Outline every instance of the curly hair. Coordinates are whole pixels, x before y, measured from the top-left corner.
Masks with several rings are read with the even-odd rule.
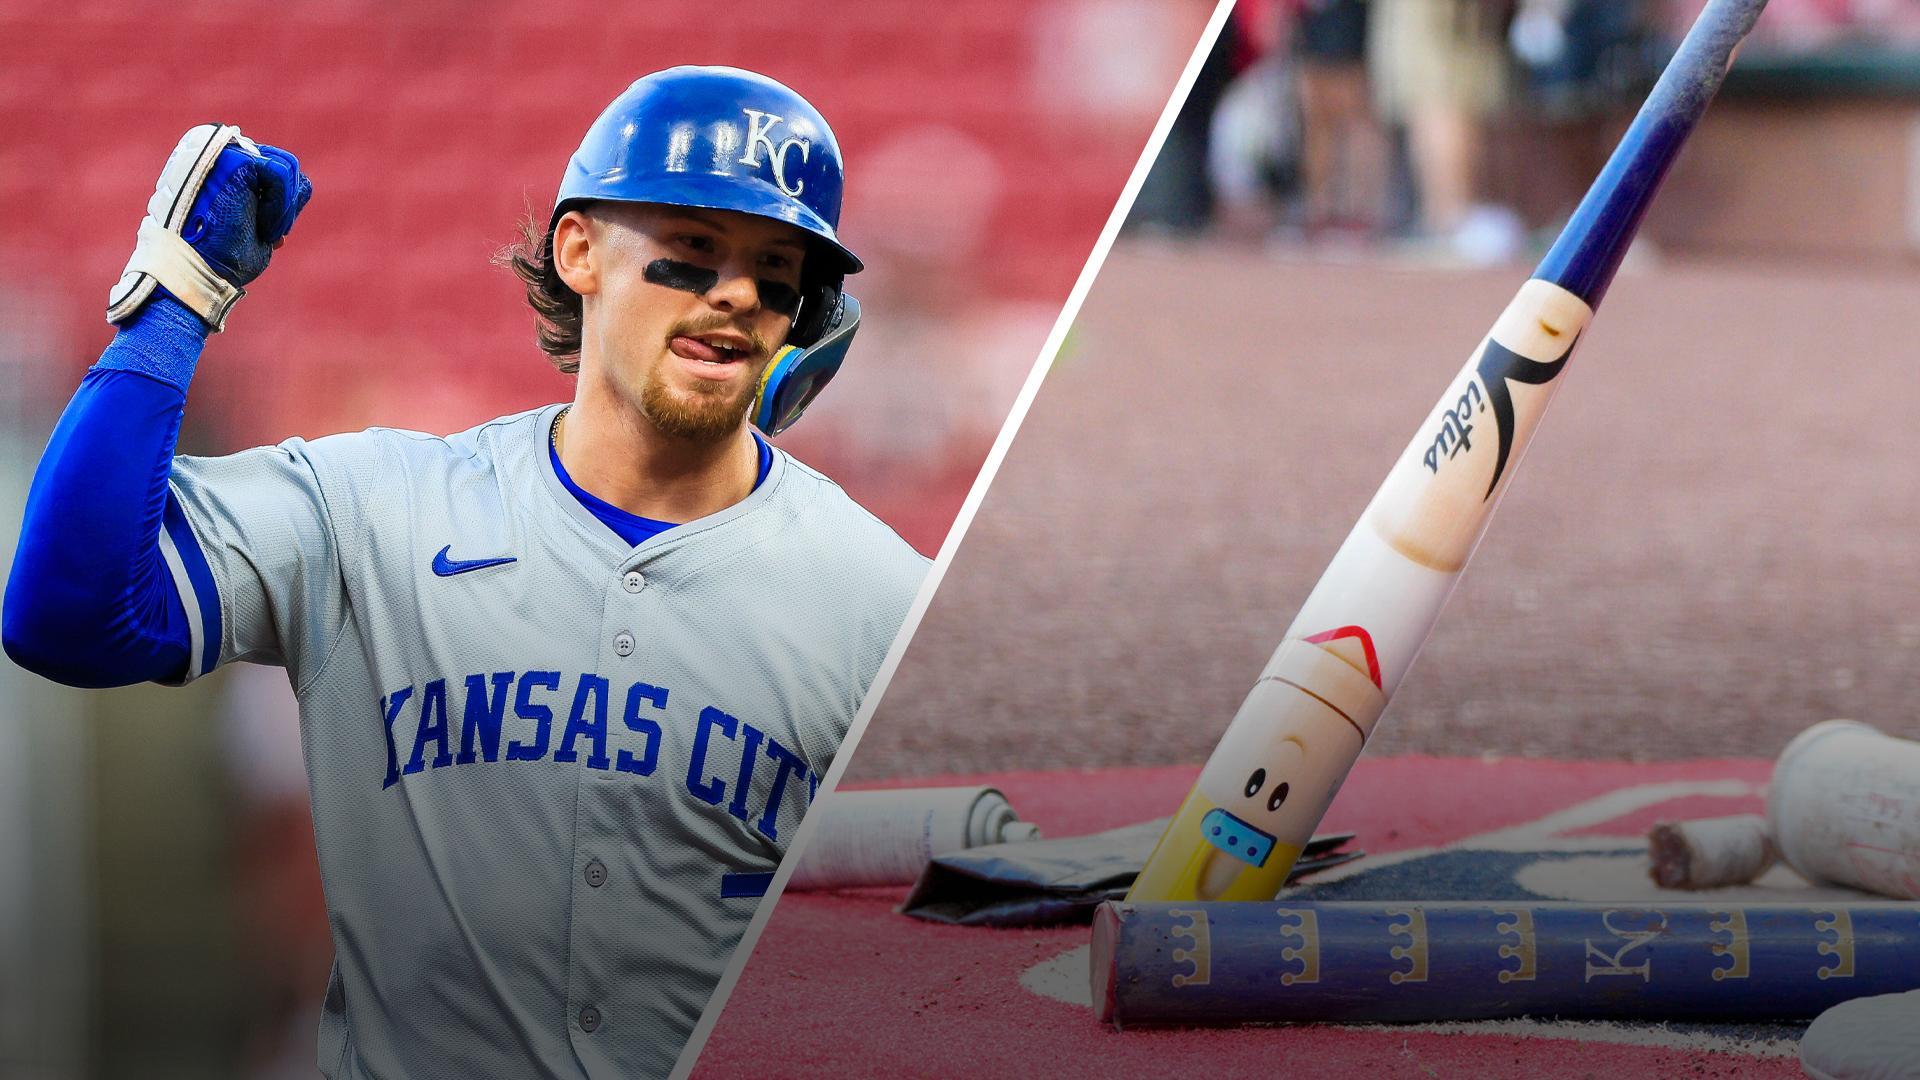
[[[520,240],[500,251],[494,261],[507,267],[524,285],[527,302],[533,311],[537,344],[557,369],[566,374],[577,374],[582,343],[582,298],[560,279],[553,265],[552,235],[530,214],[519,224]]]

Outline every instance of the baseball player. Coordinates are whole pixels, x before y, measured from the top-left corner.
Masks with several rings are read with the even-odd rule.
[[[20,665],[76,687],[188,681],[236,659],[284,665],[297,696],[335,958],[320,1035],[320,1067],[329,1077],[628,1076],[667,1073],[716,982],[919,588],[927,563],[833,484],[763,439],[792,423],[838,367],[859,316],[841,281],[862,264],[837,238],[843,171],[835,138],[815,108],[775,80],[728,68],[677,68],[641,78],[605,110],[568,164],[549,226],[513,258],[537,314],[542,348],[577,380],[573,401],[502,417],[448,438],[383,428],[205,458],[173,457],[188,386],[205,341],[268,264],[312,192],[293,155],[211,124],[189,132],[167,163],[108,312],[119,331],[62,416],[36,474],[5,602],[4,646]]]

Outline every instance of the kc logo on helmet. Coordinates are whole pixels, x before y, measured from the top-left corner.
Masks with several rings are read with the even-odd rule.
[[[772,174],[776,184],[784,194],[796,197],[802,194],[805,180],[797,180],[792,186],[788,185],[784,172],[789,149],[798,148],[801,164],[806,164],[810,151],[810,140],[790,136],[776,143],[773,137],[774,128],[784,122],[784,117],[750,108],[742,108],[749,121],[745,149],[737,163],[754,168],[760,167],[759,153],[763,146],[767,151]]]

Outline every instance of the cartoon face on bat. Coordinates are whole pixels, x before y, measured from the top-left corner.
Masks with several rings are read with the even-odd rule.
[[[1318,700],[1290,685],[1271,681],[1262,683],[1248,699],[1203,772],[1196,789],[1213,803],[1214,822],[1202,833],[1210,843],[1251,866],[1259,866],[1274,843],[1304,845],[1357,754],[1362,741],[1354,727]],[[1272,718],[1262,723],[1241,722],[1257,711]],[[1242,830],[1244,839],[1235,844],[1235,833]],[[1275,706],[1283,710],[1276,716],[1268,712]]]
[[[1236,805],[1237,813],[1220,806],[1208,810],[1202,820],[1202,838],[1226,854],[1257,868],[1264,865],[1273,852],[1276,836],[1252,823],[1249,819],[1265,820],[1257,804],[1265,800],[1265,814],[1278,814],[1291,794],[1292,782],[1280,776],[1300,776],[1306,750],[1298,739],[1290,737],[1278,749],[1273,759],[1274,769],[1271,777],[1266,764],[1255,764],[1244,785],[1242,805]]]
[[[1202,900],[1270,899],[1277,893],[1360,750],[1362,741],[1355,726],[1315,697],[1281,680],[1261,682],[1243,705],[1160,844],[1182,844],[1180,857],[1161,860],[1158,850],[1134,887],[1137,894],[1169,895]]]

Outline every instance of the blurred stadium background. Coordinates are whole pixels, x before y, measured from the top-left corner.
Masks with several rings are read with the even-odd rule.
[[[0,0],[0,557],[10,553],[31,468],[66,397],[111,334],[100,315],[164,156],[187,126],[217,118],[297,152],[317,193],[273,269],[214,343],[194,389],[182,449],[201,454],[379,424],[446,432],[572,394],[534,348],[530,318],[514,280],[488,263],[528,212],[543,219],[563,164],[598,109],[641,73],[680,62],[750,66],[795,85],[832,120],[850,166],[843,234],[871,267],[850,285],[869,315],[848,369],[782,445],[830,474],[925,553],[936,549],[1212,9],[1200,0],[1006,0],[950,5],[878,0],[834,4],[552,3],[329,0],[280,6],[224,0],[63,4]],[[330,959],[290,696],[280,672],[241,665],[179,692],[140,688],[81,696],[0,666],[0,1076],[312,1076],[316,1009]]]
[[[1573,25],[1597,6],[1617,17],[1614,59],[1572,80],[1527,66],[1501,35],[1508,100],[1488,113],[1472,203],[1501,229],[1446,231],[1423,225],[1405,126],[1380,122],[1389,170],[1369,219],[1311,220],[1300,141],[1312,134],[1293,104],[1306,76],[1298,22],[1344,0],[1241,0],[860,744],[847,780],[1200,763],[1424,413],[1568,216],[1700,0],[1520,0],[1507,14],[1553,6]],[[1669,180],[1473,563],[1367,753],[1628,760],[1772,758],[1799,729],[1845,715],[1920,738],[1920,489],[1915,468],[1914,313],[1920,296],[1920,2],[1774,0]],[[1238,94],[1272,102],[1285,130],[1243,131]],[[1479,0],[1368,0],[1372,18],[1412,3],[1474,9]]]
[[[1413,432],[1574,206],[1700,0],[1241,0],[1169,140],[864,734],[844,779],[860,785],[993,784],[1050,837],[1068,837],[1171,814],[1318,578]],[[1909,0],[1775,0],[1667,184],[1455,595],[1323,824],[1373,853],[1330,896],[1368,875],[1394,900],[1539,895],[1615,902],[1649,895],[1637,850],[1651,821],[1759,808],[1675,795],[1709,777],[1761,777],[1792,734],[1835,715],[1920,739],[1920,490],[1915,465],[1914,317],[1920,302],[1920,4]],[[793,1033],[766,1015],[809,1015],[817,1069],[859,1078],[926,1072],[930,1060],[966,1075],[1019,1075],[1036,1060],[1054,1077],[1194,1075],[1352,1077],[1800,1076],[1793,1043],[1742,1025],[1290,1025],[1109,1031],[1041,987],[1082,988],[1084,930],[976,930],[900,918],[905,889],[784,894],[705,1049],[703,1076],[779,1072]],[[1455,848],[1389,864],[1468,820],[1566,831],[1537,854]],[[1618,876],[1588,874],[1568,838],[1619,837]]]

